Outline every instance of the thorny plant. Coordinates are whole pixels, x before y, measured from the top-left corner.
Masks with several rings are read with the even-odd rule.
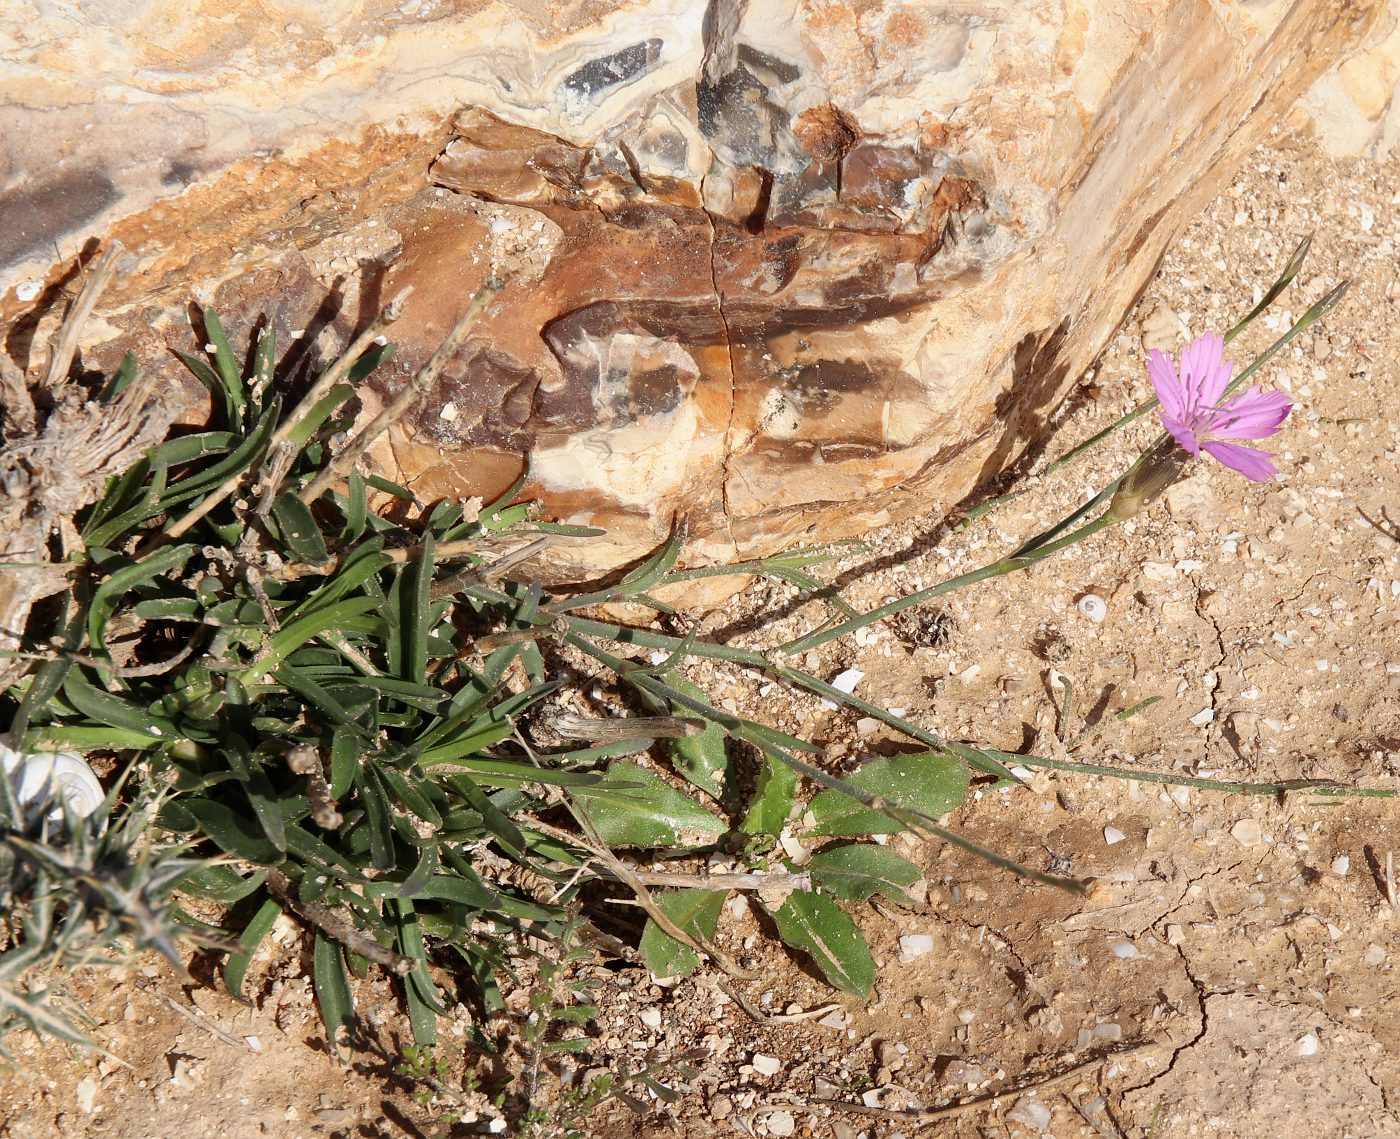
[[[1030,870],[939,825],[938,818],[966,801],[973,772],[1001,787],[1017,784],[1012,764],[1264,794],[1307,787],[1319,794],[1391,794],[1304,781],[1245,785],[1016,754],[949,740],[786,663],[794,655],[946,593],[1036,563],[1140,510],[1181,467],[1161,440],[1082,508],[990,566],[857,615],[807,571],[837,553],[812,549],[725,567],[677,568],[687,535],[683,519],[660,550],[618,580],[590,592],[552,591],[519,576],[544,543],[595,532],[545,523],[509,489],[497,502],[420,502],[406,489],[355,468],[376,435],[434,383],[497,290],[490,285],[386,412],[351,434],[356,386],[392,349],[376,344],[403,304],[398,297],[285,414],[272,332],[256,336],[246,376],[216,315],[204,313],[207,358],[183,358],[213,395],[213,424],[154,445],[79,515],[63,572],[71,592],[61,605],[34,610],[10,659],[22,668],[0,699],[14,748],[114,755],[132,767],[128,796],[159,811],[143,817],[141,877],[121,879],[158,915],[170,887],[224,909],[218,928],[170,915],[211,936],[238,933],[224,972],[230,991],[241,994],[259,944],[284,912],[311,928],[314,991],[334,1045],[357,1039],[352,980],[377,964],[401,985],[417,1047],[430,1047],[446,1005],[463,1000],[485,1015],[505,1010],[498,980],[533,942],[567,946],[573,932],[620,953],[629,950],[599,927],[585,885],[630,891],[647,916],[639,953],[654,974],[680,977],[706,957],[731,973],[749,975],[713,943],[724,901],[734,889],[753,892],[784,942],[807,957],[836,988],[868,994],[875,966],[858,927],[841,905],[883,894],[899,902],[921,872],[887,847],[853,840],[910,829],[952,842],[1026,878],[1076,890],[1078,882]],[[724,573],[774,576],[832,604],[835,618],[768,652],[583,615],[621,600],[668,612],[656,590]],[[870,761],[845,781],[819,767],[819,747],[715,706],[683,673],[695,657],[724,660],[883,721],[924,750]],[[564,684],[549,669],[565,652],[610,677],[643,716],[553,718],[550,743],[541,708]],[[52,857],[41,882],[6,864],[11,892],[40,917],[16,939],[30,966],[52,965]],[[641,871],[622,849],[672,855],[738,849],[747,868],[730,874]],[[803,838],[820,847],[802,866],[792,865],[779,841],[799,813],[804,781],[819,790],[802,811]],[[1332,291],[1233,382],[1237,386],[1339,300]],[[1273,288],[1230,337],[1272,303],[1299,271],[1305,242]],[[99,891],[67,913],[122,912],[123,899]],[[136,375],[124,367],[96,401],[119,399]],[[757,784],[744,796],[739,774],[755,757]],[[551,1003],[569,1021],[589,1006]],[[527,1035],[559,1021],[543,1009]],[[161,843],[184,852],[167,870]],[[144,924],[135,938],[162,945]],[[79,830],[67,860],[79,860]]]

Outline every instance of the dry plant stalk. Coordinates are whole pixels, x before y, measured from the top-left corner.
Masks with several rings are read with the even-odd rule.
[[[338,481],[348,477],[360,457],[379,436],[402,417],[432,386],[463,345],[488,304],[498,295],[504,286],[501,282],[492,279],[487,281],[447,335],[435,353],[391,403],[379,412],[300,494],[301,500],[309,505]]]
[[[150,384],[138,379],[107,404],[91,400],[67,378],[85,321],[114,273],[120,244],[112,243],[102,255],[63,320],[50,348],[45,376],[33,388],[11,359],[0,354],[0,393],[6,420],[0,451],[0,652],[17,650],[33,604],[66,588],[66,566],[50,561],[49,542],[55,530],[65,533],[65,545],[71,544],[72,516],[99,497],[108,479],[125,471],[150,447],[165,438],[176,408],[163,406]],[[32,660],[0,659],[0,688],[13,683],[31,667]],[[44,415],[33,397],[37,391],[50,410]]]

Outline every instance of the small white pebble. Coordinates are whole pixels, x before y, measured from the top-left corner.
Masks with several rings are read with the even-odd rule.
[[[662,1016],[660,1010],[654,1007],[648,1007],[641,1010],[638,1014],[638,1018],[647,1028],[656,1029],[660,1027],[662,1020]]]
[[[764,1054],[755,1053],[752,1058],[751,1063],[756,1072],[765,1076],[774,1076],[782,1069],[782,1063],[777,1057]]]
[[[1384,963],[1387,957],[1387,951],[1381,946],[1372,942],[1367,948],[1363,954],[1362,961],[1368,965],[1377,966]]]
[[[1215,711],[1211,708],[1207,707],[1190,717],[1190,722],[1196,726],[1203,726],[1212,722],[1215,717]]]
[[[922,934],[902,935],[899,939],[900,951],[899,960],[906,963],[929,953],[933,950],[933,939],[930,935]]]
[[[830,682],[832,687],[842,692],[849,694],[853,693],[856,687],[865,675],[861,670],[851,668],[838,673]],[[838,706],[837,702],[824,698],[820,701],[823,707],[829,710],[835,710]]]
[[[260,1054],[262,1051],[262,1045],[259,1037],[254,1035],[248,1035],[243,1038],[246,1045],[254,1054]]]
[[[90,1075],[79,1082],[75,1088],[75,1096],[79,1109],[86,1114],[92,1114],[95,1107],[95,1102],[99,1086],[97,1080]]]
[[[1047,1106],[1023,1095],[1007,1113],[1006,1119],[1014,1122],[1023,1123],[1040,1131],[1044,1131],[1051,1124],[1052,1112]]]
[[[34,300],[39,294],[42,288],[42,281],[36,280],[27,280],[15,285],[15,295],[17,300],[21,302],[28,302]]]
[[[1317,1036],[1311,1032],[1300,1037],[1298,1041],[1297,1054],[1301,1057],[1307,1057],[1317,1055],[1320,1049],[1320,1043]]]
[[[1332,874],[1340,877],[1345,876],[1349,872],[1350,864],[1350,856],[1343,854],[1336,857],[1331,863],[1329,868]]]
[[[1138,954],[1138,948],[1131,942],[1124,941],[1113,945],[1111,950],[1115,957],[1122,959],[1126,959],[1134,957]]]
[[[777,1111],[766,1114],[765,1123],[768,1134],[783,1137],[793,1135],[796,1129],[796,1122],[794,1116],[789,1111]]]
[[[1115,827],[1110,825],[1105,827],[1103,832],[1106,845],[1113,845],[1125,840],[1126,836],[1124,832]]]
[[[1094,1031],[1096,1037],[1113,1042],[1117,1042],[1122,1039],[1122,1029],[1119,1024],[1111,1022],[1096,1024]]]
[[[1231,835],[1241,846],[1250,847],[1256,845],[1263,841],[1263,831],[1258,821],[1251,818],[1245,818],[1237,822],[1230,830]]]

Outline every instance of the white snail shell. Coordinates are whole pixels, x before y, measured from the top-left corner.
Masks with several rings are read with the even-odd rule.
[[[1104,599],[1095,593],[1090,592],[1082,595],[1077,602],[1077,608],[1084,617],[1097,624],[1103,622],[1107,614],[1107,605]]]
[[[18,805],[30,822],[45,804],[53,804],[46,817],[49,827],[61,827],[64,821],[64,809],[59,801],[66,802],[74,817],[85,818],[94,813],[105,797],[105,792],[91,767],[80,757],[71,753],[23,754],[0,743],[0,758]]]

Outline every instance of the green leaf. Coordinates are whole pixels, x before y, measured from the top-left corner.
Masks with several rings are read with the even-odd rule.
[[[399,952],[417,962],[417,966],[404,980],[406,1001],[415,1042],[421,1046],[433,1045],[436,1039],[436,1017],[445,1013],[427,969],[425,946],[412,901],[405,899],[393,899],[389,904],[398,919],[396,924]]]
[[[343,509],[345,525],[341,535],[342,540],[348,542],[358,540],[364,532],[367,522],[367,500],[364,477],[357,471],[353,469],[349,476],[347,493]]]
[[[432,576],[434,541],[429,533],[421,545],[418,558],[400,573],[391,595],[390,628],[390,650],[392,666],[398,678],[419,684],[425,683],[427,664],[427,640],[432,621],[429,591]]]
[[[744,833],[777,836],[791,816],[796,796],[798,781],[796,773],[789,765],[764,752],[763,764],[753,798],[740,828]]]
[[[347,1040],[353,1037],[355,1026],[354,1004],[342,946],[318,931],[315,937],[313,956],[313,985],[317,1000],[333,1050],[339,1052],[342,1028]]]
[[[236,812],[226,804],[205,798],[185,797],[178,803],[197,821],[199,828],[225,852],[261,865],[271,865],[281,860],[281,854],[253,819],[249,815]]]
[[[238,445],[234,451],[218,463],[179,481],[162,496],[161,509],[168,510],[176,504],[195,497],[216,487],[233,474],[245,471],[256,461],[269,441],[276,427],[277,413],[280,404],[278,398],[274,397],[252,431]],[[237,533],[242,533],[241,525]]]
[[[204,314],[204,323],[208,340],[206,351],[211,348],[221,385],[225,393],[226,406],[230,409],[232,425],[236,431],[243,427],[243,412],[246,405],[246,397],[241,370],[219,318],[212,309],[205,309]]]
[[[863,901],[878,892],[896,901],[910,903],[903,890],[914,884],[922,876],[919,868],[886,847],[875,843],[844,846],[815,854],[802,868],[811,874],[814,882],[836,897],[849,901]]]
[[[365,743],[364,738],[353,725],[340,725],[335,728],[332,738],[330,787],[332,797],[338,800],[344,796],[352,785]]]
[[[270,898],[265,900],[244,929],[239,938],[240,951],[231,955],[225,968],[225,983],[228,990],[235,998],[243,999],[242,987],[256,950],[267,935],[282,912],[282,905]]]
[[[90,521],[83,534],[85,544],[90,548],[110,547],[121,538],[160,510],[159,501],[166,488],[168,472],[166,466],[155,466],[154,476],[131,507],[99,524]]]
[[[274,502],[272,512],[287,548],[299,560],[314,565],[319,565],[327,560],[328,554],[323,537],[308,506],[294,493],[287,491],[279,495]]]
[[[604,842],[611,846],[665,847],[691,847],[711,844],[728,829],[724,821],[669,784],[657,774],[630,761],[622,760],[611,764],[602,780],[590,787],[576,789],[575,795],[581,800]]]
[[[182,892],[195,895],[228,906],[244,899],[258,890],[266,878],[266,872],[258,872],[245,876],[226,863],[205,863],[182,879],[180,887]]]
[[[961,759],[933,752],[875,758],[845,780],[854,788],[883,798],[893,804],[936,818],[966,802],[969,775],[967,763]],[[815,822],[813,834],[840,836],[898,833],[906,827],[881,811],[868,807],[835,789],[821,792],[810,804],[808,810]]]
[[[371,860],[374,867],[381,872],[394,869],[395,863],[392,835],[392,812],[387,795],[374,767],[369,764],[362,764],[355,773],[355,781],[364,811],[364,824],[367,828]]]
[[[305,447],[316,432],[335,410],[354,395],[354,388],[347,384],[341,384],[334,387],[311,408],[306,415],[287,436],[286,444],[292,451],[298,451]]]
[[[808,892],[795,892],[777,909],[769,908],[781,938],[787,945],[808,955],[830,984],[841,990],[862,997],[870,995],[875,975],[875,966],[860,930],[833,899],[825,895]]]
[[[246,754],[241,743],[233,743],[223,749],[225,760],[240,784],[258,822],[267,838],[281,855],[287,850],[286,822],[281,805],[269,778],[261,763]]]
[[[111,376],[103,387],[99,396],[99,403],[109,403],[127,387],[136,377],[138,369],[138,363],[134,353],[127,351],[124,356],[118,368]]]
[[[672,764],[676,771],[690,783],[716,798],[722,795],[729,769],[728,740],[726,733],[716,722],[708,721],[700,735],[677,739],[671,744]],[[704,692],[683,678],[673,675],[669,682],[679,691],[697,700],[707,700]],[[671,703],[672,714],[685,715],[689,713],[689,709]]]
[[[164,745],[168,740],[153,736],[149,732],[110,727],[71,727],[62,725],[30,730],[24,736],[23,750],[28,751],[68,750],[82,752],[96,749],[111,750],[146,750]]]
[[[676,522],[666,542],[646,560],[625,576],[619,584],[617,591],[626,594],[642,592],[650,588],[674,567],[684,546],[688,531],[687,520],[682,516]]]
[[[110,575],[95,591],[88,612],[88,636],[93,649],[105,650],[104,632],[107,622],[120,597],[138,586],[172,574],[174,570],[184,565],[194,553],[196,547],[192,544],[184,544],[160,550],[143,560],[126,566]]]
[[[252,686],[277,667],[286,656],[324,630],[333,628],[348,619],[378,608],[380,603],[376,598],[363,596],[348,599],[314,611],[290,623],[271,638],[266,649],[255,663],[238,677],[245,686]]]
[[[63,689],[65,696],[77,711],[98,723],[140,733],[163,743],[172,741],[179,735],[178,730],[172,721],[152,715],[140,707],[91,684],[79,669],[73,669],[65,679]]]
[[[661,912],[679,927],[699,940],[708,942],[714,938],[723,904],[729,892],[725,890],[686,889],[654,893],[653,898]],[[644,964],[655,976],[678,978],[690,975],[699,965],[699,957],[691,947],[675,939],[649,919],[646,924],[639,947]]]

